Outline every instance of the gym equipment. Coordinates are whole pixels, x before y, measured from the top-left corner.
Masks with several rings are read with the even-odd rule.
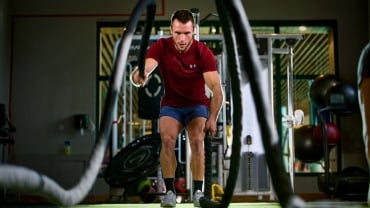
[[[315,79],[313,84],[311,85],[310,92],[311,99],[320,107],[317,112],[318,116],[320,120],[320,124],[315,128],[314,133],[315,140],[319,143],[323,143],[325,167],[324,168],[325,172],[323,177],[324,179],[325,185],[323,189],[326,194],[330,196],[332,192],[330,185],[330,179],[329,175],[330,165],[329,153],[331,148],[339,142],[340,135],[339,134],[339,130],[334,123],[329,122],[324,118],[323,113],[333,113],[339,115],[348,114],[353,112],[358,109],[358,100],[356,92],[354,88],[350,85],[340,81],[336,79],[334,75],[329,74],[327,75],[322,75]],[[325,104],[322,103],[324,98]]]
[[[152,72],[148,78],[147,84],[143,87],[138,88],[138,97],[139,95],[138,104],[138,116],[143,119],[147,119],[151,120],[158,119],[159,117],[160,105],[160,101],[163,94],[162,80],[161,79],[158,68]]]
[[[8,137],[9,135],[9,133],[13,133],[17,130],[16,129],[12,123],[9,120],[8,116],[6,112],[6,108],[5,104],[1,103],[0,104],[0,137]]]
[[[290,123],[292,125],[288,125],[288,134],[289,142],[288,140],[289,146],[288,144],[289,150],[289,171],[292,188],[293,190],[294,188],[294,162],[295,158],[293,156],[295,155],[294,142],[294,120],[293,109],[294,105],[293,100],[294,100],[293,93],[293,82],[294,78],[293,69],[293,55],[294,57],[293,48],[294,44],[297,42],[297,38],[287,38],[285,42],[288,46],[288,51],[289,63],[287,71],[287,88],[288,88],[287,92],[288,96],[287,101],[288,119],[286,119],[288,124]]]
[[[326,95],[329,89],[334,86],[340,83],[341,82],[337,76],[333,74],[327,74],[323,75],[323,74],[316,77],[310,87],[309,95],[314,104],[318,106],[320,108],[322,108],[326,106]]]
[[[309,162],[307,163],[315,162],[323,158],[324,155],[322,143],[316,143],[314,137],[314,130],[315,126],[311,125],[302,125],[294,128],[294,133],[295,157],[303,162]]]
[[[318,109],[317,114],[320,120],[320,124],[317,128],[317,138],[322,140],[324,151],[324,159],[325,163],[324,170],[324,181],[325,185],[323,189],[325,193],[329,196],[332,194],[332,187],[330,187],[330,177],[331,173],[329,172],[330,168],[330,160],[329,155],[330,149],[334,146],[335,142],[339,142],[339,130],[335,128],[332,124],[325,119],[323,113],[333,113],[339,115],[351,113],[357,109],[358,109],[357,96],[355,92],[354,88],[347,84],[342,82],[328,81],[328,83],[332,83],[331,85],[327,83],[328,87],[323,95],[325,99],[325,105]]]
[[[333,146],[339,142],[339,130],[331,123],[327,121],[328,119],[324,118],[323,113],[333,113],[340,115],[341,114],[347,114],[352,112],[357,109],[357,97],[354,88],[338,79],[335,75],[331,74],[327,74],[325,75],[321,75],[315,78],[310,88],[310,96],[313,102],[319,107],[317,113],[320,120],[320,124],[315,128],[314,136],[318,143],[322,143],[324,152],[325,170],[324,176],[326,185],[324,190],[329,196],[331,193],[329,182],[329,175],[330,163],[329,154],[330,150]]]
[[[175,188],[177,192],[181,193],[185,193],[187,191],[186,186],[186,178],[184,177],[180,177],[176,179],[174,185]]]
[[[204,140],[205,158],[205,168],[204,187],[204,196],[208,199],[212,198],[211,197],[212,176],[212,136],[211,136],[209,131],[207,131]]]
[[[224,192],[222,188],[219,184],[214,183],[213,185],[212,183],[211,190],[211,198],[212,200],[221,201],[222,199],[222,195],[223,197]]]
[[[151,174],[156,172],[159,164],[159,158],[161,143],[160,134],[153,134],[151,135],[146,135],[134,141],[129,144],[114,156],[109,163],[104,173],[104,178],[108,184],[112,187],[125,187],[129,183],[142,179],[149,176]]]
[[[195,40],[199,40],[199,36],[200,32],[199,28],[200,20],[200,12],[198,8],[191,8],[190,10],[193,15],[195,27],[195,34],[194,38]]]
[[[147,178],[140,181],[137,188],[137,192],[140,194],[140,198],[143,202],[148,203],[152,202],[155,200],[156,196],[155,194],[150,194],[156,192],[155,188],[154,188],[151,180]]]
[[[5,104],[0,103],[0,145],[2,145],[2,152],[1,163],[3,163],[7,162],[7,157],[10,153],[9,149],[11,145],[14,145],[14,140],[13,136],[11,136],[16,130],[16,129],[12,123],[9,120],[8,116],[6,112],[6,108]]]
[[[353,166],[350,166],[345,168],[341,171],[337,173],[332,175],[329,179],[329,188],[326,187],[325,175],[321,174],[318,179],[318,186],[320,191],[328,192],[336,198],[344,200],[357,201],[367,201],[367,194],[369,185],[369,172],[361,168]]]
[[[326,106],[330,106],[332,108],[331,111],[337,114],[346,114],[351,113],[357,110],[358,110],[358,105],[357,90],[351,85],[347,83],[338,83],[334,86],[333,86],[329,89],[328,90],[326,96]]]
[[[330,122],[326,122],[327,130],[327,138],[328,144],[329,146],[338,144],[340,140],[340,131],[339,129],[334,123]],[[315,126],[313,132],[314,143],[323,145],[323,133],[322,128],[323,128],[322,124],[318,124],[320,125]]]

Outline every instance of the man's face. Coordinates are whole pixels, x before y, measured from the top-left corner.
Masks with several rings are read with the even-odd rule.
[[[182,23],[176,19],[172,21],[171,32],[175,45],[176,49],[180,52],[184,52],[187,51],[192,42],[194,33],[194,27],[192,22],[190,21],[189,20],[186,24]]]

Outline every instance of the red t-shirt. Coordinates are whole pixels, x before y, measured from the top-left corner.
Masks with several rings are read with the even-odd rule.
[[[217,69],[215,58],[212,52],[204,43],[194,40],[187,52],[181,53],[176,50],[172,37],[159,39],[151,45],[147,52],[147,58],[154,58],[158,63],[158,65],[163,82],[164,88],[164,94],[161,101],[161,106],[184,107],[199,105],[204,105],[209,106],[209,99],[206,95],[205,88],[205,83],[203,75],[204,72],[212,71],[216,71]]]

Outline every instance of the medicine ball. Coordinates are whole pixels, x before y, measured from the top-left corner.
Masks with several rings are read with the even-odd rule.
[[[339,83],[329,89],[326,96],[326,105],[334,108],[333,112],[338,113],[350,113],[358,109],[358,105],[357,90],[352,85],[345,83]]]
[[[302,126],[298,126],[294,127],[294,139],[295,157],[301,161],[304,162],[309,162],[307,163],[315,162],[323,158],[324,154],[323,148],[323,144],[315,143],[313,132],[315,126],[311,125],[300,125]]]
[[[137,188],[137,192],[140,194],[140,198],[143,202],[148,203],[150,203],[154,201],[156,197],[156,195],[154,194],[156,191],[152,184],[152,181],[149,179],[145,179],[141,181],[140,181]]]
[[[328,145],[335,145],[339,143],[340,137],[340,133],[339,129],[335,124],[331,122],[327,122],[326,124],[327,130],[326,130]],[[320,125],[315,126],[313,134],[314,134],[314,139],[315,143],[319,144],[323,144],[323,140],[324,136],[322,132],[322,124],[318,124]]]
[[[310,87],[310,97],[314,104],[321,108],[326,107],[326,95],[329,89],[334,86],[341,82],[340,81],[334,74],[328,74],[324,75],[320,75],[316,77]]]
[[[174,186],[177,192],[181,193],[185,193],[186,191],[186,179],[185,177],[182,177],[178,178],[174,184]]]

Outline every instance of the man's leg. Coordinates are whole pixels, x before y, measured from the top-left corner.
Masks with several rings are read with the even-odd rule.
[[[171,117],[167,116],[162,116],[159,120],[159,124],[161,139],[162,146],[161,147],[160,159],[160,163],[164,180],[166,187],[166,194],[162,201],[161,206],[164,207],[174,207],[176,204],[176,192],[174,187],[175,171],[176,173],[177,163],[176,156],[174,150],[179,132],[184,128],[181,123],[175,119]]]
[[[194,119],[188,123],[187,127],[186,127],[188,132],[189,138],[189,142],[191,150],[191,158],[190,165],[193,179],[196,180],[202,181],[204,177],[204,143],[203,145],[205,134],[204,130],[204,126],[206,119],[201,117],[200,117]]]
[[[203,195],[202,191],[205,167],[205,160],[204,143],[204,139],[205,135],[204,128],[206,119],[202,117],[197,118],[193,119],[187,124],[186,128],[188,132],[189,137],[189,141],[191,152],[190,167],[192,172],[193,182],[193,191],[194,198],[193,198],[195,206],[199,206],[199,198]]]

